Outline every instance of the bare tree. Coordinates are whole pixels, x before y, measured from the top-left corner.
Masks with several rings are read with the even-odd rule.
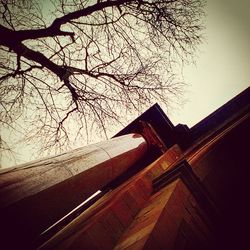
[[[175,78],[175,70],[177,63],[183,62],[188,59],[201,39],[201,18],[203,14],[203,0],[57,0],[44,4],[40,1],[30,0],[1,0],[0,9],[0,81],[1,111],[0,122],[2,127],[18,129],[21,125],[21,121],[25,121],[25,134],[27,138],[42,138],[44,148],[49,149],[54,146],[58,148],[68,143],[70,139],[83,135],[87,138],[90,130],[98,128],[105,132],[109,125],[120,120],[120,116],[124,116],[128,112],[141,109],[156,101],[167,104],[170,95],[175,95],[181,90],[181,85]]]

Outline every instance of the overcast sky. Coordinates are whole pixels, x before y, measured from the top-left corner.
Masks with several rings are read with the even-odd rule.
[[[205,24],[207,29],[204,30],[205,38],[204,44],[200,47],[197,56],[196,65],[190,65],[185,67],[183,73],[184,80],[189,84],[186,89],[187,90],[183,99],[187,100],[187,103],[167,114],[174,124],[181,123],[186,124],[190,127],[195,124],[246,88],[250,85],[250,0],[207,0],[207,5],[206,9],[207,15]],[[29,148],[22,147],[19,151],[20,154],[18,164],[30,160],[31,153]],[[8,167],[15,164],[15,162],[6,158],[1,158],[2,167]]]
[[[184,78],[185,82],[189,83],[185,97],[188,102],[178,110],[168,114],[170,118],[175,124],[180,123],[186,124],[190,127],[198,122],[203,118],[218,108],[226,102],[249,86],[250,86],[250,0],[207,0],[207,5],[206,9],[207,15],[205,24],[206,26],[205,34],[206,38],[197,55],[196,65],[189,65],[184,68]]]

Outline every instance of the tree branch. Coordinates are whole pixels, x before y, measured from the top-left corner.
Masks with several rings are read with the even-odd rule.
[[[83,9],[72,12],[54,20],[52,24],[49,27],[41,29],[34,29],[14,31],[9,29],[5,27],[0,24],[0,32],[2,38],[1,38],[0,42],[1,44],[1,40],[8,40],[12,37],[21,42],[22,41],[30,39],[35,39],[48,37],[61,36],[70,36],[73,41],[74,37],[74,32],[64,31],[60,29],[62,25],[67,23],[72,20],[82,17],[90,15],[95,12],[98,11],[102,10],[108,7],[118,6],[122,4],[131,2],[134,0],[112,0],[114,1],[99,2],[93,5]],[[3,38],[2,36],[4,33],[5,37]]]

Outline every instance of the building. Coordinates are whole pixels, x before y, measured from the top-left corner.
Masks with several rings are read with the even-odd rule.
[[[1,241],[6,249],[28,249],[32,248],[45,249],[164,249],[248,249],[250,245],[248,238],[250,218],[249,214],[250,168],[249,158],[250,150],[250,87],[191,128],[180,124],[175,127],[157,104],[156,104],[121,131],[110,141],[97,144],[55,157],[45,159],[2,171],[0,175]]]

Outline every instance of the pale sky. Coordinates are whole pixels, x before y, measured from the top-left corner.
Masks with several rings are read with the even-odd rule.
[[[185,97],[189,101],[178,110],[168,114],[174,124],[181,123],[186,124],[190,127],[195,124],[236,95],[245,89],[250,85],[250,0],[207,0],[207,6],[206,28],[205,32],[206,40],[204,44],[200,47],[200,51],[197,55],[196,65],[189,65],[184,68],[184,78],[185,82],[189,83]]]
[[[189,84],[186,88],[186,92],[182,99],[188,101],[176,110],[172,110],[168,115],[171,121],[175,124],[181,123],[186,124],[190,127],[198,122],[236,95],[242,91],[250,85],[250,0],[207,0],[207,5],[206,9],[207,13],[205,24],[207,30],[204,30],[205,38],[204,44],[200,46],[196,61],[196,65],[185,66],[183,73],[183,78],[185,82]],[[8,167],[28,161],[33,158],[29,147],[22,147],[19,151],[19,159],[17,162],[7,158],[2,158],[1,163],[2,167]]]

